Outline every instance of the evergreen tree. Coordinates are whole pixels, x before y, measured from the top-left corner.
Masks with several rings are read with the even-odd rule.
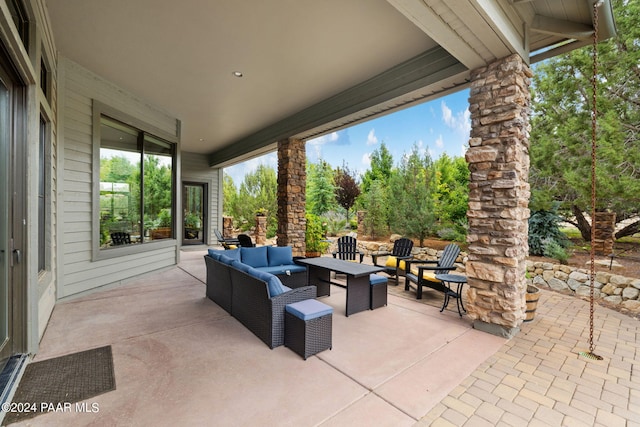
[[[326,161],[321,160],[316,164],[307,164],[307,186],[306,190],[307,198],[307,212],[320,216],[337,207],[335,195],[336,188],[333,181],[333,171],[331,167]]]
[[[365,216],[364,223],[365,233],[374,238],[380,235],[388,233],[387,221],[388,223],[386,192],[380,180],[372,181],[368,192],[363,193],[364,203],[367,207],[367,211]]]
[[[369,192],[372,182],[377,180],[381,182],[382,186],[385,188],[387,187],[393,170],[393,157],[383,142],[382,142],[379,149],[374,150],[371,156],[370,168],[365,173],[362,180],[362,188],[363,192]]]
[[[409,155],[404,157],[396,173],[392,175],[390,183],[390,192],[393,196],[391,203],[393,207],[390,211],[391,229],[407,236],[417,238],[422,246],[425,238],[434,233],[435,215],[434,202],[436,186],[434,167],[429,154],[425,153],[424,157],[420,156],[417,146],[414,146],[412,151]]]

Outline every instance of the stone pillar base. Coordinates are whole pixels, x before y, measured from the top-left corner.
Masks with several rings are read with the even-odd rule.
[[[475,319],[472,324],[473,328],[494,335],[504,338],[511,339],[520,331],[520,327],[508,327],[500,325],[489,323]]]

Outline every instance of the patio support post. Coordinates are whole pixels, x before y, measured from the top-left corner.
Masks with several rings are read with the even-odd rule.
[[[305,216],[306,194],[306,161],[305,142],[297,139],[286,139],[278,142],[278,165],[277,188],[277,200],[278,204],[277,217],[278,221],[277,238],[278,246],[291,245],[294,256],[305,256],[305,240],[306,220]]]
[[[469,246],[469,256],[466,271],[468,278],[468,312],[475,328],[509,338],[516,334],[525,316],[526,270],[526,258],[528,254],[528,228],[530,187],[528,181],[529,166],[530,96],[529,86],[532,75],[531,70],[519,55],[514,54],[471,72],[470,108],[472,127],[466,159],[471,173],[468,216],[469,224],[468,240]]]

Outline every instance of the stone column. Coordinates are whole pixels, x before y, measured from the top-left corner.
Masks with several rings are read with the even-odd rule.
[[[306,198],[306,162],[305,141],[290,139],[278,142],[278,155],[277,198],[278,204],[277,217],[278,221],[277,238],[278,246],[292,245],[294,256],[305,256],[305,238],[306,220],[305,216]]]
[[[603,255],[607,256],[613,253],[613,246],[615,239],[615,230],[616,212],[596,212],[593,221],[593,225],[595,228],[595,252],[599,255]]]
[[[361,236],[365,236],[366,234],[365,225],[366,211],[357,211],[356,215],[357,217],[357,232],[359,237]]]
[[[223,227],[222,234],[224,238],[232,238],[233,228],[233,217],[225,216],[223,216]]]
[[[528,251],[528,228],[530,187],[528,182],[529,162],[529,133],[530,95],[529,88],[532,72],[519,55],[512,55],[471,72],[470,108],[472,128],[466,159],[471,173],[468,216],[469,224],[468,240],[469,250],[466,272],[468,279],[469,314],[475,328],[501,336],[510,337],[516,334],[525,315],[525,276]]]
[[[267,217],[263,215],[256,215],[255,220],[255,241],[256,245],[264,245],[266,242]]]

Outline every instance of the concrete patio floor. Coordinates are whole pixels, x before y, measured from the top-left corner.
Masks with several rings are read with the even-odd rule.
[[[402,286],[390,286],[388,306],[344,317],[345,289],[333,286],[331,296],[320,300],[333,306],[333,349],[304,360],[284,346],[272,350],[217,305],[204,297],[205,268],[202,249],[183,250],[179,266],[119,286],[57,304],[35,361],[106,345],[112,345],[117,389],[86,401],[99,404],[99,413],[47,413],[14,425],[41,426],[129,425],[142,426],[248,426],[373,426],[431,425],[435,426],[564,425],[640,426],[640,365],[639,355],[640,322],[607,309],[596,307],[596,353],[605,358],[599,362],[586,360],[576,353],[587,348],[589,304],[573,297],[543,291],[535,321],[523,325],[521,333],[509,341],[472,329],[469,318],[459,317],[454,304],[440,314],[441,294],[426,295],[420,302]]]

